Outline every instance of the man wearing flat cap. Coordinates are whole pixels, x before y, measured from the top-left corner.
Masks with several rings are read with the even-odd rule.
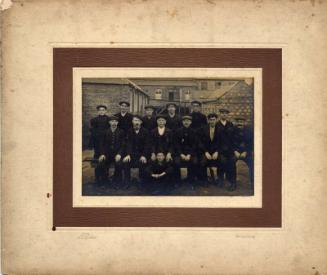
[[[208,123],[210,124],[204,126],[198,130],[199,147],[200,159],[200,168],[198,177],[200,181],[207,185],[207,168],[208,166],[212,178],[214,178],[212,167],[218,167],[218,160],[221,140],[217,126],[218,115],[214,113],[210,113],[207,117],[208,117]]]
[[[169,103],[166,105],[167,111],[167,120],[166,127],[170,129],[174,132],[179,128],[183,125],[182,124],[180,116],[176,114],[177,105],[174,103]]]
[[[100,152],[99,163],[103,163],[102,167],[104,168],[102,172],[107,178],[108,174],[108,170],[110,165],[114,164],[114,173],[112,182],[115,188],[118,189],[122,182],[122,157],[124,153],[125,139],[125,134],[123,130],[118,128],[118,118],[114,116],[109,117],[109,122],[110,126],[105,135],[100,147]]]
[[[156,116],[157,126],[157,127],[150,132],[150,139],[149,143],[151,148],[151,160],[155,162],[156,156],[156,152],[160,149],[164,154],[167,162],[168,162],[172,161],[173,145],[173,140],[172,130],[166,127],[166,116],[161,114],[160,114]]]
[[[156,118],[153,113],[154,113],[154,106],[150,105],[147,105],[143,108],[145,108],[145,116],[143,118],[143,127],[150,131],[156,128],[157,126]]]
[[[192,110],[191,114],[192,118],[192,123],[191,127],[196,130],[206,125],[207,125],[207,119],[205,115],[201,113],[201,109],[202,103],[199,101],[196,100],[191,102]]]
[[[100,154],[100,146],[103,139],[107,130],[109,127],[109,118],[106,114],[107,108],[105,105],[99,105],[95,108],[97,109],[98,115],[90,120],[90,134],[91,132],[90,139],[90,147],[94,149],[94,154],[93,158],[96,160],[99,158]],[[95,180],[98,184],[99,183],[104,180],[106,180],[102,178],[103,175],[101,169],[99,165],[97,165],[95,169]]]
[[[175,153],[176,155],[175,160],[175,164],[178,169],[179,173],[179,180],[181,179],[180,168],[185,167],[187,168],[188,177],[187,179],[191,185],[193,190],[194,185],[196,166],[198,162],[196,149],[197,143],[197,138],[195,130],[190,127],[192,123],[192,117],[188,115],[182,117],[183,126],[177,130],[174,137]]]
[[[127,133],[126,144],[126,151],[124,159],[123,157],[123,162],[125,178],[126,182],[125,183],[126,190],[130,184],[131,175],[130,174],[131,168],[139,168],[139,175],[140,181],[144,181],[144,174],[145,168],[149,158],[149,133],[142,125],[142,119],[139,115],[134,115],[132,121],[132,128],[129,129]]]
[[[128,112],[129,111],[130,103],[126,101],[120,101],[119,104],[120,108],[120,112],[114,115],[118,118],[118,127],[123,130],[124,130],[126,134],[128,130],[132,127],[132,123],[133,115]]]
[[[223,108],[219,109],[220,114],[220,118],[217,124],[218,131],[218,135],[220,136],[221,141],[220,145],[219,160],[219,166],[218,173],[219,183],[222,188],[223,186],[225,177],[230,184],[229,191],[234,191],[236,188],[236,166],[234,158],[234,146],[233,142],[234,136],[234,127],[233,123],[228,120],[229,110]]]
[[[235,117],[236,126],[234,132],[234,151],[235,161],[242,160],[246,163],[249,169],[250,181],[250,185],[253,190],[254,177],[253,156],[253,149],[254,145],[253,136],[253,130],[246,126],[245,125],[245,119],[241,117],[237,117],[236,119]]]

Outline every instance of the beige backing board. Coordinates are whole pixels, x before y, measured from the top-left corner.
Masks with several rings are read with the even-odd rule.
[[[2,272],[8,274],[274,274],[302,274],[327,275],[327,214],[326,199],[327,195],[326,174],[327,95],[325,89],[327,82],[327,1],[219,0],[190,0],[186,1],[158,0],[87,1],[82,0],[16,1],[1,14],[2,22],[2,129],[1,206]],[[52,51],[52,47],[194,47],[245,48],[283,48],[283,227],[274,229],[248,228],[171,228],[167,229],[159,228],[71,228],[52,231],[52,199],[45,195],[52,192]]]

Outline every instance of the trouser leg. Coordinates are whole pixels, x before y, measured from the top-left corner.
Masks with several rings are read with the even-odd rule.
[[[198,170],[198,179],[201,181],[207,181],[207,166],[208,162],[205,156],[203,156],[205,155],[201,156],[200,162],[200,166]]]

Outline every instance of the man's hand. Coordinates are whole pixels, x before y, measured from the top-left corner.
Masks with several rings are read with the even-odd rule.
[[[158,178],[158,174],[152,174],[151,176],[154,178]]]
[[[186,160],[186,156],[183,154],[180,155],[180,156],[182,160]]]
[[[238,151],[234,151],[234,154],[237,159],[240,158],[240,153]]]
[[[115,157],[115,161],[118,162],[121,160],[121,155],[117,154]]]
[[[205,157],[209,160],[213,159],[212,158],[212,156],[208,153],[210,152],[205,152]]]
[[[152,153],[151,156],[151,160],[154,161],[156,160],[156,156],[155,153]]]
[[[166,156],[166,161],[168,162],[173,160],[170,152],[168,152]]]
[[[106,159],[105,155],[101,155],[98,160],[100,161],[98,162],[102,162]]]
[[[218,152],[215,152],[212,156],[213,161],[214,160],[217,160],[219,155]]]
[[[242,158],[246,158],[247,154],[247,152],[243,152],[240,156]]]
[[[141,163],[145,164],[147,161],[147,159],[143,156],[141,156],[140,159]]]
[[[186,156],[185,160],[188,161],[190,161],[191,157],[191,155],[189,154],[187,155]]]
[[[128,155],[124,157],[123,161],[124,163],[132,161],[131,160],[131,159],[130,155]]]

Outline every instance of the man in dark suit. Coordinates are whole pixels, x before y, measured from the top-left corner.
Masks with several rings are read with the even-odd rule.
[[[254,177],[253,156],[254,138],[253,134],[253,130],[248,127],[245,126],[245,119],[240,117],[239,118],[235,118],[236,124],[236,126],[234,134],[234,156],[236,161],[241,160],[243,160],[247,165],[249,169],[250,181],[250,185],[253,190]]]
[[[172,130],[166,127],[166,116],[161,114],[156,116],[157,124],[158,126],[150,132],[150,138],[149,143],[151,150],[151,161],[155,161],[156,157],[156,153],[159,149],[162,150],[165,155],[166,161],[170,163],[173,159],[172,160],[173,148],[173,139]]]
[[[128,112],[129,111],[130,103],[126,101],[120,101],[119,104],[120,108],[120,112],[114,115],[115,116],[118,118],[118,127],[123,130],[124,130],[126,134],[128,130],[132,127],[132,123],[133,115]]]
[[[196,100],[191,102],[192,110],[191,114],[192,118],[192,123],[191,127],[196,130],[206,125],[207,125],[207,119],[205,115],[201,113],[201,109],[202,103],[199,101]]]
[[[227,119],[229,112],[227,109],[219,109],[220,114],[220,118],[217,124],[218,131],[218,135],[220,136],[221,141],[220,145],[219,158],[219,166],[218,173],[219,183],[221,187],[224,185],[224,178],[229,181],[230,185],[228,190],[233,192],[236,188],[236,166],[234,156],[234,146],[233,142],[234,136],[234,127],[233,123],[228,120]]]
[[[95,171],[95,181],[98,183],[105,180],[105,175],[102,173],[103,171],[102,167],[96,161],[99,158],[100,154],[100,147],[106,132],[109,127],[109,118],[106,114],[107,108],[105,105],[99,105],[96,107],[98,114],[98,116],[91,119],[90,122],[90,129],[91,135],[90,144],[91,146],[94,150],[94,155],[93,157],[95,161],[93,162],[96,162]]]
[[[198,132],[199,145],[200,161],[199,179],[207,186],[207,167],[209,167],[211,173],[212,179],[214,176],[211,167],[218,167],[218,161],[220,146],[220,142],[221,142],[217,127],[217,121],[218,117],[216,113],[212,113],[208,115],[208,120],[209,124],[199,129]]]
[[[148,161],[149,157],[149,132],[145,128],[141,126],[142,124],[142,119],[139,115],[134,115],[132,121],[132,128],[128,130],[127,134],[126,143],[126,155],[123,159],[124,171],[126,183],[125,188],[129,188],[131,175],[130,174],[130,170],[132,167],[139,168],[139,173],[140,181],[144,180],[144,170]]]
[[[190,127],[192,123],[192,117],[187,115],[182,117],[183,126],[176,131],[174,135],[175,153],[176,157],[175,158],[175,164],[178,168],[179,172],[179,179],[181,179],[180,168],[185,167],[187,168],[188,178],[189,183],[192,185],[192,189],[194,189],[194,185],[196,166],[198,162],[197,156],[196,152],[197,140],[196,132]]]
[[[118,123],[118,118],[112,115],[109,119],[110,128],[107,130],[100,147],[100,152],[99,163],[104,163],[103,167],[104,169],[103,173],[107,176],[108,174],[108,170],[111,164],[114,164],[114,168],[113,183],[115,188],[118,188],[122,181],[122,157],[124,153],[125,138],[125,134],[123,130],[122,130],[117,127]]]
[[[179,128],[183,125],[182,124],[180,116],[176,114],[177,105],[174,103],[169,103],[166,105],[167,111],[167,120],[166,127],[170,129],[174,132]]]
[[[166,195],[170,188],[171,184],[171,178],[173,170],[172,165],[171,167],[171,162],[167,162],[165,158],[165,154],[163,150],[158,149],[156,153],[156,159],[150,162],[146,169],[147,187],[147,192],[153,195]]]
[[[143,108],[145,108],[145,113],[146,113],[144,117],[143,118],[143,127],[147,129],[148,131],[152,131],[153,129],[157,127],[156,117],[155,117],[153,113],[154,113],[154,107],[151,105],[147,105]]]

